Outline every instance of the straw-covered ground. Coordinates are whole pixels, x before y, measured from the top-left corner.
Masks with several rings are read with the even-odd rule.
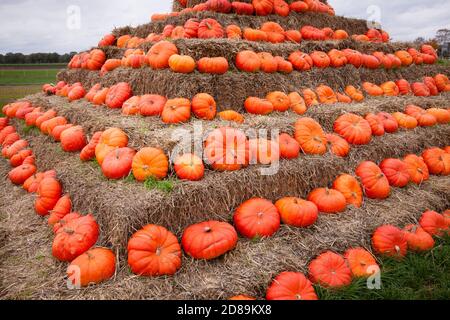
[[[92,163],[88,164],[80,162],[77,155],[68,154],[61,151],[59,144],[52,142],[50,138],[23,128],[23,123],[19,130],[29,141],[36,154],[39,170],[56,169],[67,191],[73,196],[76,207],[86,212],[94,212],[102,227],[103,234],[114,247],[123,249],[129,236],[133,231],[148,223],[155,223],[165,225],[178,234],[188,225],[208,219],[228,220],[233,210],[244,201],[255,196],[276,200],[284,196],[293,195],[304,197],[314,188],[329,185],[339,173],[350,172],[363,160],[379,161],[388,157],[400,157],[410,153],[419,153],[427,147],[449,145],[450,125],[444,125],[407,131],[401,131],[395,134],[374,138],[369,145],[352,149],[350,157],[343,159],[328,154],[322,157],[303,156],[293,161],[281,161],[279,172],[273,176],[261,176],[260,166],[253,166],[237,172],[223,173],[208,171],[203,181],[194,183],[173,181],[174,189],[169,194],[158,190],[148,190],[141,184],[131,181],[110,182],[103,178],[99,168]],[[99,117],[91,123],[95,130],[103,130],[115,121],[122,121],[107,114],[111,111],[99,110],[92,111],[103,113],[103,117]],[[138,145],[137,129],[124,128],[130,133],[132,147]],[[323,119],[335,119],[333,114],[324,115]],[[86,116],[79,124],[89,123]],[[79,109],[72,117],[83,112]],[[158,132],[157,128],[149,133]],[[68,110],[66,114],[72,120]],[[294,123],[294,118],[289,123]],[[88,111],[83,114],[92,113]]]
[[[404,189],[394,189],[390,198],[384,201],[367,200],[361,209],[348,209],[345,213],[338,215],[321,216],[317,224],[310,229],[295,229],[284,226],[274,237],[256,242],[240,239],[236,249],[222,258],[210,262],[196,261],[184,256],[182,269],[174,277],[152,278],[142,278],[132,275],[127,266],[125,256],[118,254],[119,262],[116,276],[111,280],[103,284],[82,290],[70,290],[66,288],[65,275],[66,264],[57,262],[51,256],[51,245],[53,237],[45,222],[33,212],[33,197],[17,187],[13,187],[5,177],[9,169],[7,162],[2,160],[0,164],[0,189],[5,191],[0,199],[0,298],[5,299],[225,299],[237,294],[246,294],[261,298],[265,297],[265,290],[275,275],[285,270],[307,272],[307,264],[311,259],[322,251],[330,249],[341,253],[351,246],[363,246],[370,249],[370,235],[377,226],[388,223],[400,226],[416,221],[424,210],[431,209],[442,211],[450,206],[450,177],[433,177],[419,187],[411,185]],[[101,183],[97,188],[96,193],[106,193]],[[108,241],[103,238],[98,245],[109,245]],[[70,187],[65,179],[65,189]],[[75,208],[81,208],[78,200]]]
[[[331,16],[327,14],[305,12],[300,14],[293,12],[288,17],[282,17],[277,15],[261,16],[252,16],[232,14],[225,14],[207,11],[201,12],[190,12],[181,14],[173,17],[169,17],[162,21],[151,22],[135,27],[128,26],[114,29],[113,34],[118,37],[124,35],[130,35],[145,38],[151,33],[161,33],[166,25],[183,26],[187,20],[195,18],[200,20],[210,18],[217,20],[223,27],[233,24],[237,25],[241,27],[258,28],[264,23],[268,21],[278,22],[285,30],[293,29],[298,30],[304,26],[309,25],[318,28],[322,28],[329,27],[335,30],[342,29],[351,35],[356,34],[365,34],[368,29],[367,23],[365,20],[349,18],[338,16]]]

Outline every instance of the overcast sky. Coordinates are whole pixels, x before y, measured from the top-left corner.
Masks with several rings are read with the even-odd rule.
[[[0,0],[0,53],[13,52],[56,52],[61,53],[84,50],[96,45],[101,36],[109,32],[115,27],[130,25],[136,25],[148,22],[152,13],[170,11],[172,0],[119,0],[73,0],[69,1],[43,0]],[[450,28],[450,0],[328,0],[335,8],[338,15],[368,19],[381,20],[384,29],[388,30],[395,40],[413,40],[419,36],[427,38],[433,37],[438,28]]]

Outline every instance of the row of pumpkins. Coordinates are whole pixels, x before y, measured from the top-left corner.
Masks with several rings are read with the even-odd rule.
[[[433,108],[426,110],[410,104],[404,112],[369,114],[364,118],[355,114],[349,113],[342,115],[335,121],[334,128],[335,134],[326,134],[318,122],[310,118],[300,118],[295,124],[295,133],[293,137],[285,133],[280,135],[277,140],[269,140],[261,138],[249,140],[242,130],[225,127],[214,130],[208,134],[204,142],[204,161],[213,169],[219,171],[232,171],[239,170],[251,164],[261,164],[266,165],[278,162],[280,158],[289,159],[299,158],[300,153],[322,155],[329,151],[337,156],[346,157],[350,151],[350,144],[355,145],[370,144],[372,137],[396,132],[399,128],[412,129],[418,126],[430,126],[450,123],[450,111],[445,109]],[[24,119],[27,126],[37,126],[42,133],[52,136],[55,141],[60,141],[62,149],[67,152],[80,152],[80,159],[84,161],[97,160],[105,176],[110,179],[120,179],[129,176],[130,171],[139,182],[149,179],[165,179],[169,173],[170,165],[168,158],[163,150],[149,147],[136,151],[128,147],[128,135],[120,129],[114,128],[95,133],[89,142],[82,127],[69,123],[65,117],[60,116],[52,109],[46,111],[34,107],[27,101],[10,104],[4,107],[3,111],[8,117]],[[202,158],[197,155],[186,153],[174,159],[173,167],[176,175],[183,180],[199,181],[204,177],[205,165]],[[5,135],[10,133],[5,130]],[[444,158],[446,164],[448,159]]]
[[[244,202],[236,211],[233,218],[236,229],[226,222],[210,221],[190,226],[184,232],[181,244],[185,252],[194,259],[213,260],[236,248],[238,240],[237,230],[242,236],[252,239],[272,236],[279,229],[281,222],[296,227],[308,227],[316,222],[319,212],[326,214],[342,212],[347,205],[362,206],[363,192],[358,181],[352,175],[340,175],[333,184],[333,189],[316,189],[304,200],[296,198],[282,198],[274,204],[268,200],[256,198]],[[62,196],[63,191],[54,171],[36,174],[36,168],[31,164],[22,164],[8,175],[15,184],[22,185],[27,192],[36,193],[35,210],[41,216],[49,216],[48,222],[55,232],[51,253],[60,261],[71,262],[67,270],[69,279],[76,285],[86,286],[108,280],[115,274],[116,258],[111,250],[104,248],[92,248],[98,240],[99,226],[91,215],[83,216],[72,212],[72,204],[69,195]],[[286,272],[278,275],[267,291],[267,299],[296,300],[317,299],[311,281],[322,286],[334,288],[349,285],[354,277],[367,277],[380,270],[372,254],[361,248],[347,250],[345,257],[332,252],[325,252],[312,261],[309,267],[309,281],[302,273]],[[181,247],[176,236],[163,227],[155,225],[147,225],[132,236],[128,244],[128,263],[135,274],[145,276],[173,275],[180,269],[182,254]],[[442,236],[449,233],[450,217],[448,211],[442,215],[433,211],[426,211],[420,220],[420,226],[408,225],[403,231],[391,225],[379,227],[373,234],[372,244],[376,253],[400,259],[405,256],[408,248],[414,251],[423,251],[432,249],[434,245],[433,235]],[[406,156],[404,162],[394,159],[386,159],[379,167],[373,162],[363,162],[356,171],[362,182],[366,195],[370,196],[377,189],[390,189],[389,185],[398,186],[398,182],[409,177],[420,175],[422,181],[426,180],[428,168],[423,159],[434,164],[428,169],[433,170],[442,155],[436,147],[425,151],[422,158],[415,155]],[[13,144],[8,146],[0,142],[8,148],[7,157],[15,157]],[[6,117],[0,120],[0,127],[2,131],[9,126]],[[234,300],[253,299],[246,296],[235,296]],[[15,179],[17,169],[22,177],[20,181]],[[32,172],[29,177],[25,179],[25,172]],[[83,240],[79,241],[79,234],[83,234]]]
[[[299,29],[293,29],[285,30],[280,24],[271,21],[263,23],[260,28],[240,27],[235,24],[231,24],[224,27],[216,20],[212,18],[207,18],[202,20],[195,18],[191,18],[186,21],[183,26],[177,26],[170,24],[166,25],[161,33],[151,33],[145,38],[134,36],[127,34],[117,37],[112,34],[105,35],[98,43],[98,47],[116,46],[120,48],[135,49],[146,43],[156,42],[168,39],[174,40],[179,39],[219,39],[224,38],[232,40],[242,40],[262,42],[279,43],[289,42],[294,43],[300,43],[304,40],[313,41],[324,41],[331,40],[336,41],[349,39],[350,37],[346,31],[341,29],[334,30],[329,27],[323,28],[319,28],[308,25],[303,26]],[[389,34],[384,31],[380,31],[376,29],[370,29],[363,35],[351,35],[352,40],[364,42],[389,42]]]
[[[412,65],[433,64],[437,61],[437,54],[431,46],[423,45],[420,52],[413,48],[397,51],[393,54],[386,54],[379,51],[372,54],[364,54],[356,50],[350,49],[339,50],[333,49],[329,52],[317,51],[307,54],[300,51],[291,52],[287,59],[281,56],[274,56],[266,51],[257,53],[251,50],[244,50],[237,53],[234,63],[237,69],[243,72],[290,73],[294,71],[308,71],[314,68],[324,69],[330,67],[339,68],[348,65],[352,65],[357,68],[380,69],[378,68],[393,69]],[[141,49],[127,49],[122,59],[106,59],[106,54],[100,49],[95,49],[91,51],[75,55],[68,64],[69,69],[85,69],[94,71],[99,70],[102,76],[120,67],[124,67],[137,69],[148,66],[155,70],[170,68],[173,72],[182,73],[191,73],[197,70],[202,73],[217,74],[223,74],[229,71],[230,67],[229,61],[224,57],[204,57],[196,61],[191,56],[179,54],[178,48],[174,43],[164,40],[158,42],[151,47],[147,54]]]
[[[48,224],[55,234],[52,245],[52,255],[60,261],[71,263],[66,271],[73,285],[80,286],[87,286],[92,283],[97,283],[114,276],[116,265],[116,256],[110,249],[102,248],[92,248],[97,242],[99,235],[99,226],[92,215],[82,215],[76,212],[72,212],[72,202],[69,194],[64,195],[62,186],[57,177],[57,172],[53,170],[38,173],[35,163],[35,157],[26,140],[21,139],[14,126],[8,126],[9,118],[0,118],[0,143],[3,147],[2,156],[8,159],[13,169],[7,174],[13,184],[20,186],[29,193],[37,194],[34,205],[36,213],[42,217],[48,217]]]
[[[169,99],[163,96],[154,94],[148,94],[140,96],[133,96],[132,89],[128,83],[119,83],[111,87],[104,87],[100,84],[95,84],[87,93],[80,82],[70,85],[61,80],[57,85],[44,84],[42,91],[49,95],[55,94],[62,97],[66,97],[72,102],[83,98],[97,106],[104,105],[114,109],[121,109],[124,115],[159,116],[165,124],[177,124],[189,121],[193,115],[197,118],[203,120],[212,120],[217,117],[223,120],[241,123],[245,122],[245,116],[233,110],[225,110],[218,113],[216,100],[207,93],[199,93],[191,100],[183,98]],[[321,104],[326,104],[360,102],[364,100],[364,92],[350,85],[345,88],[344,92],[336,92],[328,86],[322,84],[314,90],[304,88],[301,93],[297,92],[286,93],[279,91],[269,92],[265,98],[250,97],[245,100],[244,107],[249,114],[267,115],[273,112],[285,112],[290,110],[300,115],[305,114],[309,108]],[[367,95],[374,96],[395,96],[413,94],[417,96],[434,96],[442,92],[450,92],[450,82],[447,76],[439,74],[434,77],[424,77],[423,81],[411,84],[405,79],[385,82],[379,86],[369,82],[365,82],[361,85]]]
[[[152,22],[159,21],[191,12],[210,11],[225,14],[233,13],[241,15],[249,15],[266,16],[272,14],[278,15],[286,18],[291,12],[301,13],[310,12],[327,14],[334,16],[335,14],[333,7],[318,0],[314,0],[294,1],[289,4],[283,0],[252,0],[250,3],[238,1],[220,0],[209,0],[196,5],[191,8],[186,8],[187,0],[178,0],[178,2],[184,9],[179,12],[174,12],[167,14],[153,14],[151,18]]]

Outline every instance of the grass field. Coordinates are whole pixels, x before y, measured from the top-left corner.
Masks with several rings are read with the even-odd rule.
[[[36,93],[40,91],[43,84],[55,82],[57,73],[64,67],[64,64],[53,64],[31,65],[0,65],[0,107],[6,104],[30,94]]]
[[[0,70],[0,85],[41,85],[47,82],[54,82],[59,69],[22,69],[24,70],[16,69],[10,70]]]
[[[432,251],[421,254],[415,253],[408,254],[406,258],[400,261],[389,259],[381,259],[381,289],[368,290],[367,286],[367,281],[363,279],[355,281],[348,287],[344,289],[332,291],[318,287],[316,288],[320,298],[326,300],[450,300],[450,236],[445,239],[440,239],[436,241],[436,246]]]

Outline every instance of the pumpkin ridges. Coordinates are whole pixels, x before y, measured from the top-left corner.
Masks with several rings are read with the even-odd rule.
[[[238,240],[238,236],[236,231],[232,226],[227,223],[215,221],[206,222],[190,226],[184,231],[182,239],[182,246],[186,253],[196,259],[212,260],[235,248]]]
[[[128,263],[133,273],[142,276],[157,276],[172,275],[176,273],[181,266],[181,247],[176,237],[164,227],[153,225],[147,225],[133,235],[128,242]]]
[[[302,273],[290,272],[283,272],[277,276],[267,290],[266,296],[267,300],[318,300],[318,298],[313,287],[311,283]]]
[[[349,285],[351,282],[351,271],[347,265],[343,257],[333,252],[329,251],[320,255],[316,258],[310,263],[309,268],[310,278],[313,283],[319,284],[326,287],[337,288]]]
[[[278,231],[280,224],[280,216],[277,209],[270,201],[259,198],[254,198],[245,202],[236,210],[233,218],[236,229],[238,230],[240,234],[248,238],[265,237],[269,237]]]
[[[372,237],[372,245],[375,251],[379,254],[395,258],[402,258],[406,255],[407,251],[407,242],[403,232],[399,229],[391,225],[386,225],[380,227],[376,229]]]

